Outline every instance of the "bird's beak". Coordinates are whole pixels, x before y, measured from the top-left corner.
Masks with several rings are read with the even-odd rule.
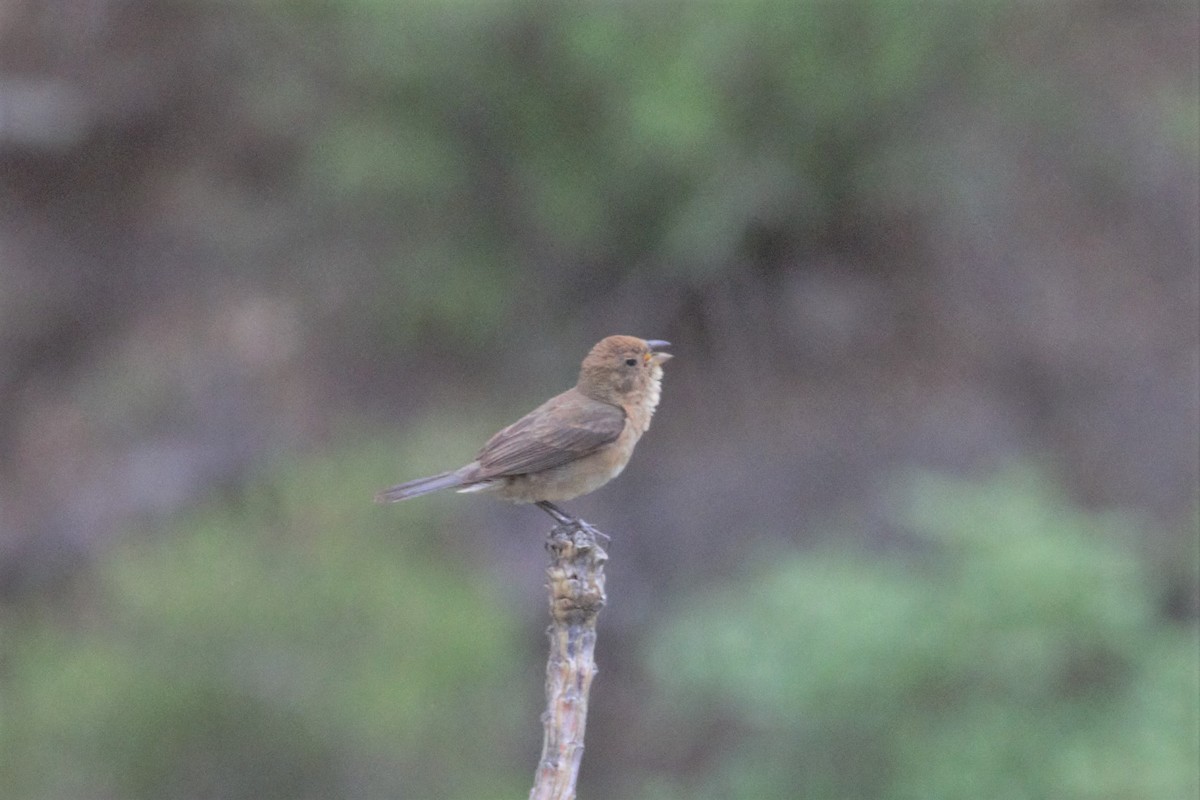
[[[653,362],[659,365],[673,357],[672,354],[661,352],[653,352],[650,357]],[[660,348],[669,347],[670,343],[664,340],[646,340],[646,344],[653,350],[659,350]]]

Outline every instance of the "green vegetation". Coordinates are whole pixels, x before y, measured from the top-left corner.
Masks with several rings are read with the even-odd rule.
[[[774,556],[718,591],[685,598],[651,638],[649,660],[667,702],[684,718],[672,720],[672,730],[697,730],[711,714],[725,721],[711,771],[660,785],[656,796],[786,798],[798,797],[951,800],[967,797],[1074,800],[1186,798],[1197,794],[1196,754],[1200,751],[1200,647],[1195,628],[1165,622],[1156,611],[1154,588],[1130,548],[1130,520],[1086,514],[1065,503],[1036,474],[1015,472],[983,485],[929,478],[914,481],[903,504],[909,509],[900,521],[916,535],[911,550],[901,557],[853,557],[843,550]]]
[[[609,615],[600,618],[599,677],[580,797],[908,800],[1195,800],[1200,752],[1195,532],[1139,531],[1135,509],[1178,520],[1195,493],[1195,205],[1200,123],[1190,5],[917,3],[912,0],[554,3],[537,0],[273,0],[238,3],[102,3],[84,26],[71,11],[1,13],[0,129],[0,800],[256,798],[495,798],[524,796],[535,764],[543,612],[523,619],[499,584],[541,580],[481,557],[440,512],[489,502],[435,497],[384,509],[369,503],[374,488],[463,463],[490,433],[569,381],[584,346],[613,331],[673,338],[680,347],[641,475],[585,502],[629,526],[655,512],[660,536],[614,536]],[[1129,516],[1083,512],[1031,471],[971,483],[919,476],[885,499],[873,489],[894,465],[991,462],[1034,444],[1086,498],[1127,508]],[[815,548],[798,515],[883,520]],[[403,427],[402,442],[372,442],[343,419]],[[773,541],[775,551],[744,556],[744,541]],[[536,559],[537,540],[498,545]],[[728,577],[700,586],[691,564]]]
[[[1194,793],[1200,719],[1196,630],[1163,620],[1152,585],[1130,547],[1130,520],[1087,514],[1067,504],[1034,473],[1014,472],[982,484],[921,477],[897,495],[896,524],[907,532],[894,552],[852,555],[846,546],[770,555],[720,587],[676,599],[676,611],[654,624],[642,655],[654,680],[640,689],[646,709],[625,726],[646,739],[646,753],[666,765],[683,750],[706,752],[703,771],[629,772],[623,784],[640,798],[992,798],[1182,798]],[[511,744],[536,736],[536,720],[525,707],[531,664],[521,664],[521,634],[481,564],[440,542],[435,502],[374,509],[359,491],[392,462],[380,444],[286,468],[238,499],[199,512],[170,531],[130,536],[98,566],[78,608],[57,607],[4,619],[0,691],[0,783],[13,800],[100,796],[132,798],[518,797],[525,791],[533,754]]]
[[[935,15],[915,14],[908,0],[864,0],[848,3],[619,4],[580,6],[523,2],[392,4],[345,1],[328,32],[357,91],[341,100],[338,115],[309,148],[309,181],[365,240],[382,203],[388,226],[405,221],[390,261],[369,278],[381,288],[371,325],[399,345],[430,329],[477,344],[525,297],[562,300],[573,279],[596,289],[619,280],[633,265],[677,282],[677,289],[702,288],[749,258],[763,258],[760,245],[850,230],[881,204],[908,204],[917,178],[942,159],[913,110],[933,93],[1011,76],[1007,67],[980,60],[996,10],[971,4],[947,4]]]
[[[155,535],[131,535],[99,565],[81,607],[2,620],[3,653],[0,657],[0,780],[5,798],[301,798],[518,796],[531,771],[533,755],[503,745],[537,724],[518,715],[527,682],[517,681],[514,621],[495,588],[467,557],[455,563],[428,537],[440,530],[417,504],[385,515],[363,490],[394,461],[378,447],[331,455],[300,467],[287,467],[234,502],[216,506]]]

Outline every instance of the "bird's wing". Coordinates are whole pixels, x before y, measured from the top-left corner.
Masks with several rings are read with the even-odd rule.
[[[494,478],[540,471],[560,466],[590,454],[600,447],[617,439],[625,426],[625,412],[621,407],[591,399],[571,389],[552,399],[496,434],[486,443],[477,456],[481,479]]]

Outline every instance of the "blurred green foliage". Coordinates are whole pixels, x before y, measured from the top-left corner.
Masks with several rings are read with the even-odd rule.
[[[768,555],[723,586],[681,597],[644,639],[650,675],[643,712],[624,723],[660,766],[691,750],[688,769],[625,768],[612,796],[660,797],[831,798],[1183,798],[1196,789],[1200,718],[1196,630],[1168,621],[1132,544],[1130,519],[1085,513],[1063,501],[1037,473],[1017,471],[980,484],[920,476],[895,497],[902,544],[888,552],[854,556],[844,547]],[[529,677],[514,619],[466,544],[448,547],[435,502],[378,509],[361,492],[396,470],[393,442],[379,442],[281,467],[251,490],[200,511],[165,534],[131,534],[100,563],[76,602],[16,610],[0,621],[0,784],[13,800],[89,797],[152,798],[493,798],[522,796],[534,757],[513,744],[532,741],[537,721],[523,706]],[[411,430],[400,460],[459,446],[431,428]]]
[[[936,478],[917,478],[907,490],[905,524],[918,539],[905,557],[852,557],[841,550],[771,558],[721,590],[683,599],[651,637],[650,664],[675,715],[670,730],[712,730],[709,714],[725,721],[709,770],[686,778],[656,782],[645,796],[789,798],[990,798],[1080,800],[1120,797],[1161,800],[1196,796],[1200,747],[1200,644],[1195,627],[1169,623],[1157,612],[1155,590],[1130,547],[1134,526],[1128,519],[1088,514],[1070,506],[1033,472],[1014,472],[982,485]]]
[[[368,488],[395,468],[382,443],[286,467],[237,499],[197,513],[171,531],[128,536],[98,567],[80,608],[30,612],[0,621],[0,782],[3,798],[227,798],[482,797],[520,794],[533,770],[532,753],[512,753],[504,744],[536,720],[522,720],[516,668],[517,638],[512,617],[485,572],[475,569],[469,554],[430,540],[440,529],[418,504],[388,513],[370,503]]]
[[[371,364],[464,341],[486,354],[507,331],[564,333],[577,315],[647,273],[669,281],[670,291],[643,291],[646,305],[670,304],[693,289],[719,298],[739,275],[798,269],[796,254],[813,253],[821,263],[903,267],[905,238],[942,237],[955,220],[921,220],[923,199],[983,208],[981,219],[1011,217],[1038,184],[946,177],[953,147],[989,151],[991,140],[938,114],[996,115],[1005,140],[1034,151],[1057,150],[1070,186],[1089,173],[1101,189],[1140,178],[1104,127],[1110,101],[1081,101],[1079,76],[1025,62],[1038,49],[995,34],[1022,28],[1069,35],[1081,7],[1063,4],[1013,26],[1020,4],[942,3],[932,14],[908,1],[580,4],[519,0],[461,3],[293,0],[252,4],[266,13],[247,39],[295,47],[284,75],[237,62],[263,127],[296,144],[304,168],[294,192],[327,230],[301,242],[285,287],[312,282],[311,302],[333,329],[330,361]],[[530,671],[518,677],[521,634],[491,576],[435,515],[440,499],[383,510],[369,504],[370,489],[465,459],[493,427],[407,431],[400,459],[379,442],[281,466],[250,489],[104,553],[73,597],[0,608],[0,798],[485,798],[522,796],[534,763],[512,743],[536,736],[536,720],[519,707]],[[903,551],[852,556],[844,548],[771,554],[723,587],[698,590],[648,632],[645,658],[656,683],[621,688],[646,702],[626,728],[652,732],[639,757],[686,767],[648,777],[634,765],[605,766],[640,797],[1043,798],[1074,800],[1196,797],[1198,736],[1196,631],[1169,622],[1131,544],[1129,519],[1088,514],[1067,504],[1038,475],[1018,473],[981,485],[920,478],[901,495]],[[122,377],[102,404],[118,426],[147,426],[198,367],[171,354],[178,372]],[[216,242],[243,236],[257,270],[259,195],[233,208],[194,200]],[[1192,85],[1159,89],[1157,126],[1193,155],[1200,116]],[[1103,217],[1093,227],[1062,228],[1081,242],[1115,225]],[[878,260],[824,257],[859,248],[887,253]],[[583,779],[606,753],[591,741]],[[1021,162],[978,158],[981,171]],[[192,217],[162,202],[173,222]],[[432,378],[402,374],[410,389]],[[1091,336],[1112,351],[1110,330]],[[871,374],[871,392],[892,393]],[[1039,283],[1016,289],[1042,298]]]
[[[554,4],[516,0],[482,3],[382,3],[348,0],[330,9],[299,5],[293,13],[319,17],[336,48],[346,86],[337,115],[309,151],[309,176],[336,215],[360,232],[374,224],[393,231],[403,221],[391,262],[368,278],[379,284],[378,333],[403,342],[432,329],[474,341],[495,331],[507,314],[524,307],[568,311],[581,286],[592,292],[618,282],[634,265],[677,281],[677,288],[700,286],[761,255],[762,245],[853,228],[862,211],[893,191],[905,193],[936,155],[915,112],[931,95],[979,82],[984,72],[1008,69],[980,58],[998,6],[948,2],[934,14],[917,14],[908,0],[797,4],[790,2],[606,4]]]

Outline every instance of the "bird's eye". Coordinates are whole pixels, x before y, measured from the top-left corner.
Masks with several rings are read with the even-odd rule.
[[[634,358],[629,358],[624,361],[626,366],[632,367],[637,365],[637,360]]]

